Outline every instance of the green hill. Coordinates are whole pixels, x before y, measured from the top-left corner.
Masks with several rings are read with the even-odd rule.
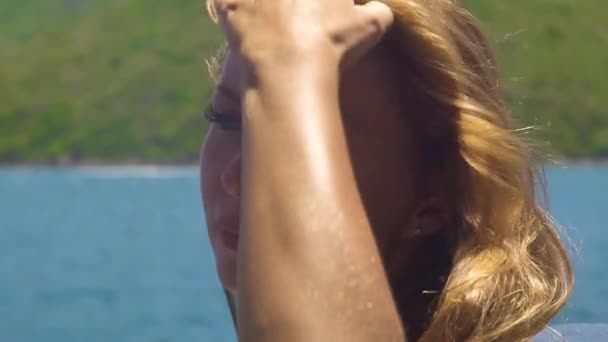
[[[203,0],[33,0],[27,1],[3,0],[0,6],[0,162],[127,162],[131,161],[186,162],[195,160],[206,126],[201,111],[211,92],[211,83],[206,74],[204,58],[213,54],[221,40],[219,32],[206,17]],[[571,157],[608,157],[608,85],[603,81],[608,63],[608,26],[608,2],[585,0],[469,0],[463,2],[481,19],[496,45],[511,102],[524,123],[537,125],[542,136],[551,141],[551,149],[556,153]]]
[[[608,1],[594,0],[464,0],[465,5],[484,23],[484,27],[495,43],[503,76],[509,90],[509,99],[515,110],[524,123],[535,125],[544,139],[550,141],[550,149],[563,156],[583,158],[595,157],[605,159],[608,155],[608,69]]]

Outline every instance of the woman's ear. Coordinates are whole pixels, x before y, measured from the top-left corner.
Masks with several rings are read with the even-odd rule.
[[[448,220],[447,207],[444,200],[438,197],[433,197],[425,200],[418,205],[413,212],[408,224],[409,229],[404,232],[404,237],[409,238],[423,238],[433,235],[445,227]]]

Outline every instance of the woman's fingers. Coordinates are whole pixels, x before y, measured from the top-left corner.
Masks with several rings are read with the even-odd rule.
[[[345,36],[349,38],[344,42],[345,54],[343,62],[343,66],[347,66],[356,62],[360,57],[364,55],[379,42],[391,26],[394,20],[394,16],[390,8],[381,2],[377,1],[372,1],[362,5],[355,6],[355,14],[354,25],[345,32]]]
[[[255,0],[214,0],[215,8],[216,12],[220,15],[227,16],[230,12],[234,12],[242,9],[246,7],[251,5]]]
[[[217,18],[227,37],[229,43],[237,43],[240,39],[241,30],[247,26],[246,20],[248,19],[248,16],[243,14],[250,11],[256,0],[213,0],[213,11]]]
[[[379,1],[372,1],[363,5],[354,7],[361,20],[363,27],[362,31],[365,37],[364,39],[379,41],[381,38],[391,26],[394,20],[394,15],[389,7],[385,4]]]
[[[213,0],[215,14],[226,35],[229,45],[245,54],[255,54],[272,59],[291,54],[291,52],[281,50],[290,49],[311,52],[311,46],[319,49],[318,54],[338,57],[335,61],[340,61],[342,67],[352,64],[379,42],[394,21],[393,13],[388,6],[379,1],[371,1],[363,5],[356,5],[350,0]],[[333,53],[328,54],[321,49],[332,49]],[[326,38],[333,42],[326,45]],[[319,28],[312,31],[311,27]]]

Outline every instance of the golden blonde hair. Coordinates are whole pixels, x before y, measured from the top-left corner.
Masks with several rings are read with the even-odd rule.
[[[447,279],[434,303],[428,305],[429,319],[415,327],[406,325],[410,338],[426,341],[524,341],[539,333],[565,304],[572,289],[573,275],[567,253],[551,219],[538,203],[536,189],[541,178],[532,154],[511,121],[509,109],[504,100],[493,55],[475,19],[454,0],[383,0],[395,13],[396,23],[382,44],[394,51],[398,62],[406,74],[402,83],[414,90],[417,106],[414,115],[421,150],[426,152],[422,162],[426,170],[445,175],[445,190],[453,210],[450,226],[445,229],[449,246]],[[356,0],[360,5],[370,0]],[[211,13],[211,0],[206,0]]]
[[[536,335],[565,304],[572,289],[573,275],[568,256],[552,220],[539,204],[535,189],[541,179],[531,151],[513,125],[500,85],[494,57],[475,18],[453,0],[385,0],[396,16],[396,24],[389,36],[387,44],[401,51],[399,57],[408,75],[406,82],[413,83],[425,105],[418,108],[421,148],[431,154],[426,166],[449,177],[446,185],[454,211],[452,226],[448,230],[452,258],[447,280],[432,310],[430,319],[420,337],[420,341],[515,341],[526,340]],[[368,0],[355,1],[362,4]]]

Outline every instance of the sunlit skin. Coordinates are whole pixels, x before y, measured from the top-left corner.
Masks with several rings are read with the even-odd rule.
[[[341,106],[352,165],[370,223],[385,260],[390,256],[396,272],[403,272],[407,267],[408,255],[418,240],[412,239],[414,224],[420,219],[415,208],[423,208],[417,195],[425,193],[415,181],[417,172],[415,143],[407,117],[410,113],[400,108],[392,86],[390,67],[380,51],[374,51],[361,60],[357,65],[344,72],[342,77]],[[201,189],[203,196],[209,236],[216,259],[217,269],[222,285],[232,293],[236,293],[236,250],[222,242],[222,232],[229,237],[238,230],[240,220],[241,162],[242,144],[241,131],[222,129],[218,123],[211,123],[201,154]],[[218,84],[226,91],[217,90],[212,100],[216,112],[225,113],[241,120],[240,99],[235,96],[238,82],[238,59],[230,51],[226,57],[221,78]]]
[[[413,263],[408,257],[424,235],[431,234],[440,227],[440,199],[434,198],[429,180],[419,166],[415,130],[410,123],[407,103],[413,99],[404,98],[396,80],[395,65],[382,48],[369,50],[393,19],[381,8],[371,5],[368,13],[381,28],[362,27],[347,34],[359,35],[337,54],[324,51],[328,46],[318,45],[320,58],[284,60],[285,53],[257,54],[261,50],[284,45],[297,50],[288,34],[270,44],[250,39],[257,53],[235,52],[246,36],[237,25],[238,12],[234,12],[231,23],[226,11],[221,18],[234,36],[227,36],[230,46],[212,102],[214,111],[242,122],[241,130],[226,129],[212,122],[201,153],[201,188],[209,235],[222,285],[238,298],[239,337],[244,341],[257,341],[259,336],[266,336],[265,341],[327,339],[349,340],[349,336],[365,339],[405,340],[404,334],[387,278],[395,279]],[[340,57],[351,50],[349,65],[340,69]],[[339,7],[323,9],[344,17]],[[274,32],[267,28],[257,35]],[[311,7],[320,6],[311,0]],[[264,14],[256,13],[262,21]]]
[[[311,341],[515,341],[530,339],[545,327],[565,303],[572,288],[573,272],[555,225],[539,202],[536,190],[539,178],[537,161],[511,119],[493,54],[477,20],[456,1],[381,0],[243,0],[207,0],[208,10],[224,32],[227,49],[212,101],[205,115],[211,123],[201,154],[201,190],[219,277],[227,291],[240,342]]]
[[[359,189],[376,238],[385,256],[393,243],[398,244],[393,252],[405,253],[412,239],[408,239],[407,231],[411,230],[413,208],[416,204],[417,185],[414,174],[417,170],[415,144],[407,118],[408,112],[400,108],[391,79],[390,66],[380,51],[374,51],[361,60],[357,65],[344,72],[342,78],[341,107],[350,154]],[[211,123],[201,152],[201,184],[209,235],[215,254],[220,278],[224,287],[234,292],[236,288],[236,252],[222,245],[221,231],[238,232],[240,203],[242,142],[240,130],[222,129],[219,124]],[[215,111],[241,119],[240,98],[233,95],[238,93],[238,60],[233,53],[228,52],[224,61],[223,72],[218,84],[227,91],[217,90],[212,100]]]

